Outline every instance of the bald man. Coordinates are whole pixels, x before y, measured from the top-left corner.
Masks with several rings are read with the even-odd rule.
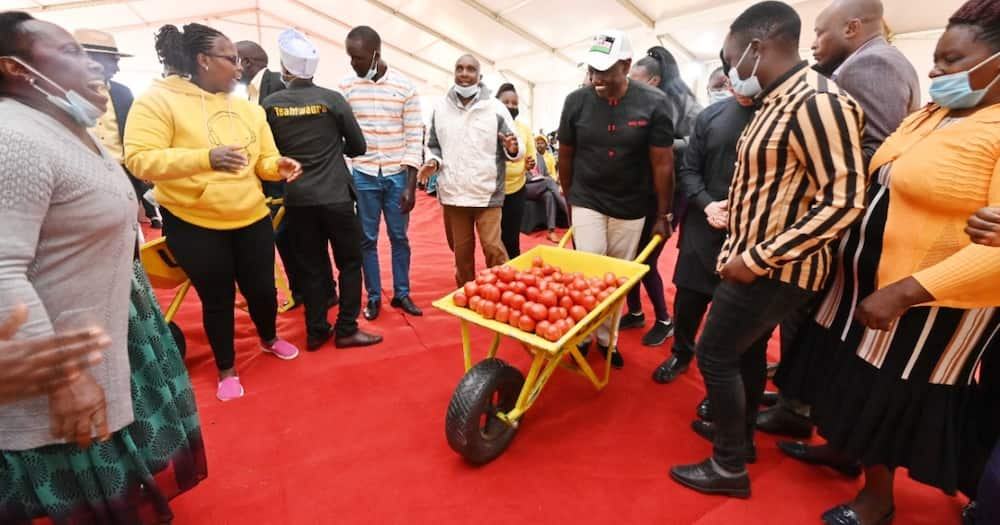
[[[864,111],[866,124],[863,144],[866,163],[889,134],[895,131],[905,116],[920,107],[920,87],[916,71],[903,54],[886,40],[883,34],[883,6],[880,0],[837,0],[820,13],[815,22],[815,38],[812,49],[817,69],[833,80],[859,103]]]

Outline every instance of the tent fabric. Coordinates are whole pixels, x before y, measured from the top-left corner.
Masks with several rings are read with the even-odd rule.
[[[153,34],[161,24],[197,21],[218,28],[233,40],[257,40],[270,54],[272,70],[279,69],[277,39],[279,32],[292,26],[312,38],[324,58],[315,77],[318,83],[333,86],[351,70],[343,46],[347,32],[355,25],[371,25],[383,37],[383,55],[389,63],[412,78],[423,96],[440,97],[452,83],[454,60],[468,52],[480,58],[487,84],[494,87],[508,80],[519,89],[523,114],[534,129],[554,130],[565,95],[581,83],[585,71],[581,66],[593,34],[609,27],[627,31],[637,54],[654,45],[663,45],[676,55],[686,81],[702,96],[705,76],[718,64],[717,56],[728,26],[739,13],[754,2],[725,0],[376,0],[212,0],[205,2],[179,2],[168,0],[2,0],[0,10],[21,9],[71,30],[86,27],[114,33],[121,49],[137,57],[123,60],[120,80],[141,92],[161,70],[153,49]],[[961,3],[957,0],[884,0],[887,24],[898,37],[897,43],[921,73],[928,71],[937,34]],[[809,57],[813,21],[829,0],[786,0],[796,8],[803,19],[803,57]]]

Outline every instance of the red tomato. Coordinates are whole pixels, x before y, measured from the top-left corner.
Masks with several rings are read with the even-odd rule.
[[[501,297],[501,304],[510,306],[510,302],[514,295],[517,295],[512,291],[507,291],[502,292]]]
[[[597,296],[598,302],[602,302],[610,296],[611,292],[608,290],[602,290]]]
[[[545,331],[552,325],[546,319],[537,323],[535,329],[535,333],[540,336],[544,338]]]
[[[535,278],[539,278],[544,276],[545,275],[541,267],[536,267],[531,269],[531,273],[537,277]]]
[[[475,282],[471,281],[464,284],[464,291],[466,296],[470,298],[474,296],[478,295],[479,287]]]
[[[526,289],[526,296],[529,301],[536,302],[539,300],[540,291],[538,287],[531,286]]]
[[[545,320],[548,316],[548,309],[543,305],[535,303],[525,311],[536,321]]]
[[[548,264],[544,264],[542,267],[543,274],[547,276],[551,275],[556,272],[555,268]]]
[[[557,269],[550,277],[553,283],[562,283],[564,276],[561,272]]]
[[[581,291],[588,289],[589,285],[585,279],[579,278],[575,278],[572,283],[572,288],[576,290]]]
[[[485,296],[483,297],[493,302],[499,302],[502,296],[502,293],[498,287],[494,285],[486,285],[484,288],[484,292],[480,292]]]
[[[494,318],[497,322],[503,323],[507,323],[509,321],[510,309],[509,307],[503,304],[501,304],[496,306],[496,310]]]
[[[515,328],[519,328],[519,324],[521,316],[522,316],[522,312],[518,310],[511,309],[508,320],[509,325]]]
[[[498,282],[494,285],[500,290],[501,294],[506,291],[510,290],[510,284],[498,280]]]
[[[582,300],[580,304],[589,312],[593,310],[597,306],[597,301],[595,297],[591,295],[585,295]]]
[[[457,291],[453,296],[453,303],[457,306],[462,307],[466,307],[468,304],[468,298],[463,291]]]
[[[556,293],[557,299],[561,298],[567,294],[567,291],[564,285],[558,283],[554,283],[548,288]]]
[[[569,310],[569,314],[572,319],[577,323],[581,321],[587,314],[587,310],[583,306],[577,305],[573,305]]]
[[[494,319],[496,312],[496,303],[492,301],[488,300],[484,300],[480,305],[480,312],[483,317],[487,319]]]
[[[547,316],[547,320],[552,323],[554,323],[560,320],[559,313],[559,307],[552,307],[548,309]]]
[[[544,279],[540,279],[538,283],[537,288],[542,291],[550,289],[552,285],[551,285],[550,281],[546,278],[542,278]]]
[[[515,277],[515,270],[508,265],[503,265],[498,268],[496,272],[498,277],[501,282],[508,283],[513,281]]]
[[[526,293],[527,286],[524,282],[519,281],[512,283],[512,290],[516,293],[522,295]]]
[[[518,326],[521,330],[526,332],[533,333],[534,331],[536,322],[533,318],[527,315],[522,315],[519,320]]]
[[[628,278],[624,277],[619,277],[617,281],[617,286],[619,287],[623,286],[628,282]]]
[[[581,291],[573,289],[569,292],[569,296],[574,304],[581,304],[584,295]]]
[[[550,324],[544,332],[540,332],[542,336],[549,341],[554,342],[560,339],[562,335],[560,331],[557,326]]]
[[[476,283],[481,285],[490,284],[495,284],[498,280],[496,275],[491,272],[487,273],[480,274],[476,279]]]
[[[535,256],[533,259],[532,264],[533,267],[543,267],[544,263],[543,259],[539,256]]]
[[[568,310],[572,308],[575,304],[575,303],[571,297],[567,295],[565,295],[560,298],[559,302],[560,306]]]
[[[556,293],[552,290],[545,290],[539,293],[537,301],[543,305],[547,307],[553,307],[557,305],[558,301]]]
[[[510,300],[509,305],[512,309],[520,311],[526,303],[525,297],[519,294],[515,294]]]
[[[525,273],[520,276],[519,282],[523,284],[527,287],[528,286],[536,286],[538,282],[537,278],[534,274],[530,273]]]
[[[613,286],[617,285],[617,276],[612,272],[608,272],[604,274],[604,279],[605,284],[609,286]]]
[[[470,296],[468,303],[470,309],[479,314],[481,304],[483,300],[480,296]]]

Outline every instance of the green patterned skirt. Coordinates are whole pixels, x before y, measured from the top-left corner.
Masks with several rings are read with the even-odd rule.
[[[141,266],[136,262],[132,284],[128,344],[135,421],[112,436],[108,442],[95,444],[85,450],[73,445],[53,445],[27,451],[0,451],[0,524],[50,523],[64,525],[169,523],[173,518],[168,502],[171,498],[194,487],[207,475],[206,459],[192,386],[187,371]]]

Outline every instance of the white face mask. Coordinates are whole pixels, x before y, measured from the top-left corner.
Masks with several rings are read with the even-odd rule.
[[[747,56],[751,49],[752,43],[749,43],[739,61],[730,69],[729,74],[730,82],[733,89],[736,94],[746,97],[753,97],[759,94],[763,90],[757,77],[756,74],[760,61],[760,55],[756,60],[750,76],[746,79],[741,79],[737,70]]]
[[[51,93],[37,84],[34,79],[30,80],[31,86],[44,95],[49,102],[69,115],[79,124],[87,128],[94,127],[104,112],[73,90],[67,90],[27,63],[15,56],[7,56],[2,58],[8,58],[20,64],[34,74],[63,92],[62,97]]]
[[[727,88],[716,90],[709,90],[709,105],[731,98],[733,96],[731,91]]]
[[[376,58],[377,50],[373,55],[371,66],[363,78],[366,80],[373,81],[378,71],[378,62]]]
[[[479,93],[480,89],[479,83],[468,86],[462,86],[456,83],[454,86],[456,92],[460,97],[465,98],[469,98],[473,97]]]

